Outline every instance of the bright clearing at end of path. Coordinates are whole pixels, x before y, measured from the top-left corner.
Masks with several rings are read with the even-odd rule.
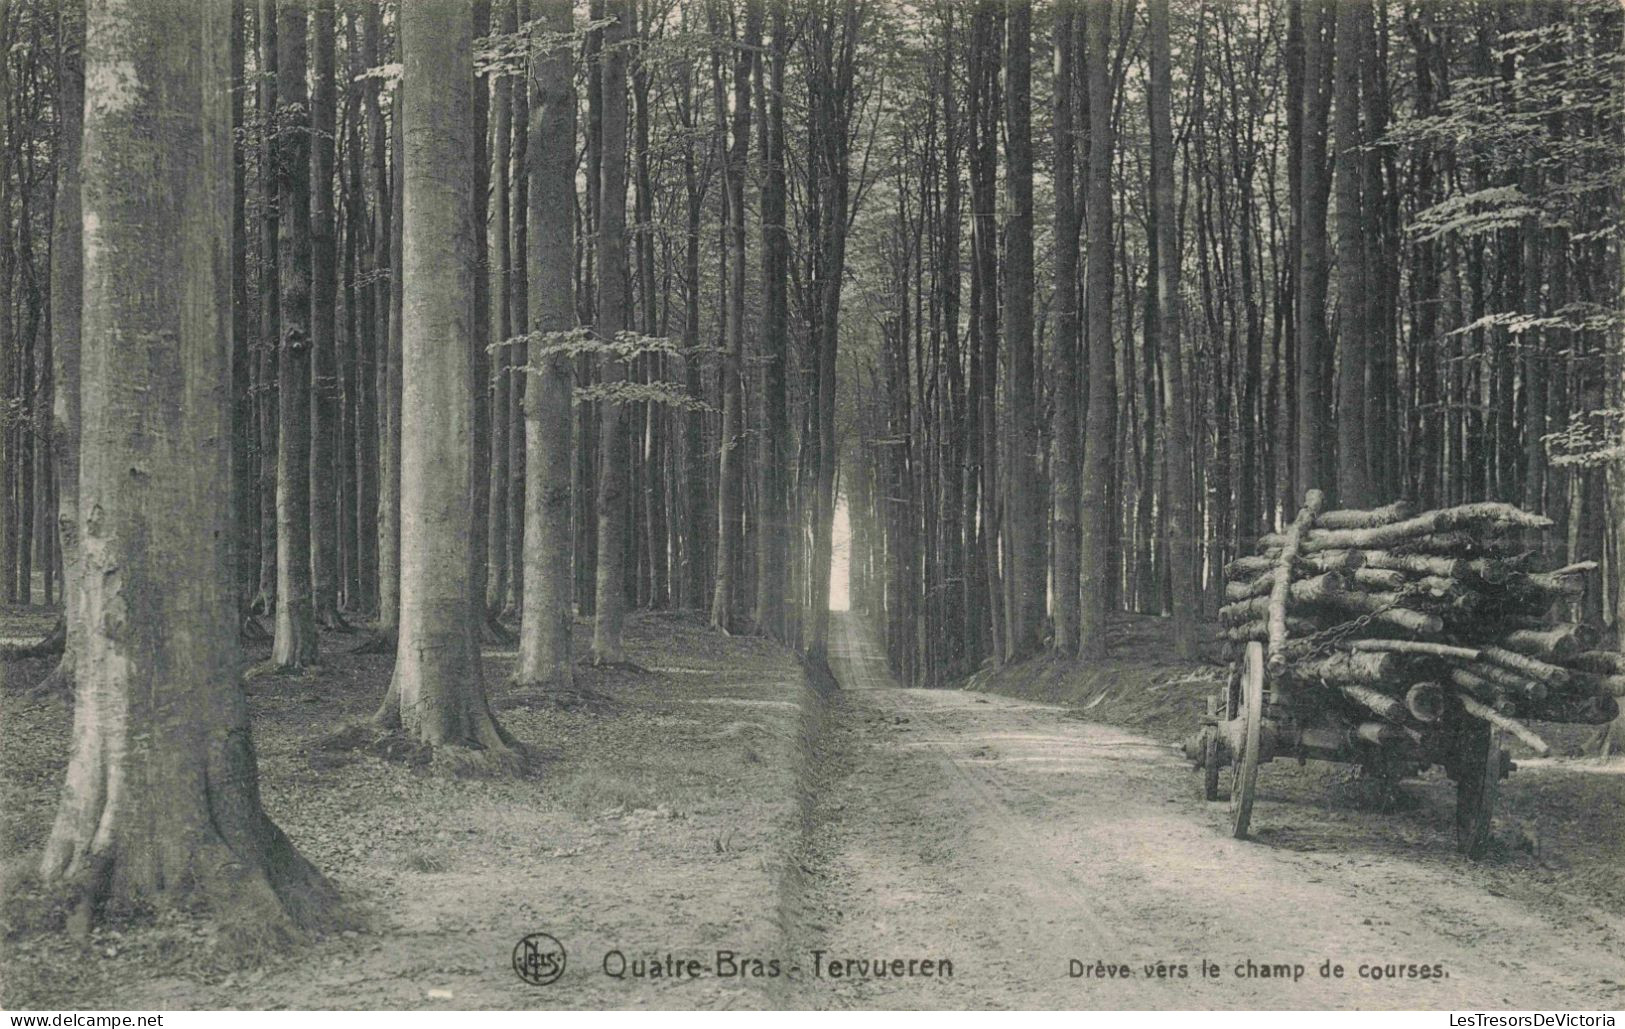
[[[829,610],[834,611],[847,611],[851,609],[850,586],[850,568],[852,535],[846,499],[842,496],[838,498],[833,516],[831,570],[829,596]]]

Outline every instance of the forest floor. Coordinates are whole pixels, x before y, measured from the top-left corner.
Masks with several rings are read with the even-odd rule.
[[[250,679],[248,687],[265,806],[300,849],[362,912],[363,927],[263,961],[216,944],[204,923],[181,917],[101,927],[87,941],[21,924],[27,885],[11,890],[0,950],[0,1005],[11,1009],[701,1007],[774,1007],[768,979],[615,979],[600,970],[610,950],[641,959],[652,953],[779,952],[779,895],[789,848],[799,839],[796,803],[798,692],[806,688],[801,667],[788,651],[758,639],[722,637],[681,616],[642,615],[628,620],[628,656],[640,668],[580,669],[574,694],[550,697],[508,687],[514,650],[486,650],[485,678],[499,721],[540,757],[533,774],[519,780],[457,778],[358,750],[327,748],[335,728],[364,721],[383,697],[393,656],[347,656],[359,637],[323,634],[325,662],[303,677]],[[29,695],[51,661],[0,663],[0,851],[11,885],[23,880],[49,828],[66,759],[70,712],[64,700]],[[511,956],[522,936],[551,933],[566,947],[566,972],[555,985],[532,986],[515,975]],[[16,611],[0,614],[0,637],[18,635]]]
[[[466,1008],[470,1007],[1619,1008],[1625,999],[1625,774],[1588,760],[1524,762],[1508,781],[1490,858],[1469,863],[1450,844],[1450,784],[1433,778],[1406,784],[1398,808],[1374,811],[1332,766],[1267,766],[1250,843],[1223,834],[1224,806],[1200,800],[1198,779],[1170,744],[1192,726],[1215,671],[1165,663],[1155,622],[1124,620],[1117,659],[1088,671],[1042,659],[979,678],[970,690],[904,690],[887,674],[881,650],[855,617],[836,617],[831,662],[840,690],[814,689],[790,654],[765,642],[720,637],[683,618],[644,615],[629,622],[630,655],[644,670],[582,671],[582,689],[569,697],[539,697],[503,685],[513,653],[487,651],[487,681],[503,724],[542,754],[537,773],[523,780],[459,779],[359,752],[323,749],[334,727],[365,718],[383,692],[389,657],[336,657],[306,677],[249,683],[266,803],[274,818],[366,915],[365,927],[265,961],[240,960],[187,917],[104,927],[86,941],[35,928],[6,908],[0,1002],[9,1007]],[[28,695],[49,661],[0,665],[0,860],[21,871],[44,838],[66,754],[67,704]],[[535,930],[553,933],[569,951],[565,975],[550,987],[522,983],[509,966],[516,941]],[[604,959],[617,949],[628,959],[624,978],[606,975]],[[740,975],[722,975],[717,950],[734,951]],[[350,641],[324,636],[333,654]]]

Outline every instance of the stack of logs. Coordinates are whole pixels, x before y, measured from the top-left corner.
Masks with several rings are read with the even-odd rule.
[[[1547,571],[1532,570],[1549,520],[1504,503],[1476,503],[1416,514],[1404,501],[1373,510],[1322,510],[1323,496],[1313,489],[1291,527],[1260,540],[1259,554],[1231,562],[1221,616],[1225,638],[1239,646],[1254,640],[1265,642],[1270,675],[1310,688],[1335,691],[1339,703],[1374,713],[1396,730],[1415,736],[1416,727],[1439,721],[1451,705],[1513,733],[1543,754],[1549,748],[1518,719],[1601,724],[1616,718],[1625,688],[1625,656],[1597,648],[1598,634],[1586,625],[1553,617],[1583,594],[1584,575],[1597,569],[1590,561]]]

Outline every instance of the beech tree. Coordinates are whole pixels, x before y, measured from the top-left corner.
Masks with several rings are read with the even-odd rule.
[[[1088,399],[1085,428],[1081,531],[1082,594],[1079,656],[1086,658],[1101,658],[1107,650],[1106,618],[1110,571],[1111,482],[1116,446],[1115,357],[1111,315],[1113,231],[1111,174],[1113,149],[1111,76],[1108,60],[1113,5],[1106,0],[1091,0],[1085,9],[1087,95],[1089,108],[1088,191],[1086,209],[1088,258],[1085,302],[1087,311]]]
[[[72,752],[58,813],[42,858],[42,878],[78,893],[82,923],[101,906],[156,901],[204,904],[271,934],[315,928],[334,919],[334,892],[262,810],[246,703],[240,688],[228,392],[231,376],[231,166],[229,10],[225,6],[139,0],[90,0],[87,13],[82,191],[84,294],[82,397],[80,648]]]
[[[473,285],[477,267],[473,220],[473,13],[469,0],[415,0],[401,10],[404,95],[401,111],[403,190],[402,258],[404,307],[402,323],[401,595],[396,663],[389,689],[376,720],[460,764],[501,767],[521,764],[524,753],[493,718],[484,690],[479,642],[481,599],[474,594],[474,556],[467,531],[472,519],[471,366]]]
[[[608,0],[599,67],[603,102],[600,210],[596,246],[599,280],[596,334],[602,342],[613,345],[628,326],[628,308],[626,232],[627,142],[626,49],[632,23],[630,0]],[[596,664],[624,663],[623,629],[627,605],[625,584],[626,570],[624,541],[628,516],[628,478],[629,444],[626,407],[621,397],[607,391],[601,403],[597,480],[597,524],[595,618],[591,657]],[[599,370],[601,383],[610,388],[627,380],[626,359],[612,350],[604,355]]]
[[[307,81],[307,0],[279,0],[277,15],[277,121],[276,172],[278,215],[277,255],[279,288],[278,437],[276,484],[276,536],[277,574],[275,631],[270,665],[279,670],[298,670],[317,661],[319,644],[313,601],[310,542],[311,313],[310,114]]]
[[[572,292],[576,126],[573,54],[567,37],[573,25],[571,0],[541,0],[536,11],[540,28],[554,36],[551,45],[535,44],[530,56],[529,76],[533,84],[529,112],[529,167],[530,241],[536,252],[529,262],[530,327],[541,345],[530,349],[529,384],[525,394],[526,472],[524,535],[524,588],[518,681],[565,688],[573,682],[573,647],[572,486],[573,368],[563,348],[548,345],[549,334],[566,332],[576,324]]]

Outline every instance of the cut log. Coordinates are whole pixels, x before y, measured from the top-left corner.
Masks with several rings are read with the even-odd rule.
[[[1382,507],[1367,510],[1347,509],[1336,510],[1324,513],[1317,521],[1317,527],[1327,529],[1360,529],[1386,525],[1407,520],[1415,515],[1414,507],[1409,500],[1400,499]]]
[[[1561,660],[1571,658],[1595,645],[1597,634],[1591,627],[1578,623],[1557,624],[1548,629],[1520,629],[1507,633],[1500,641],[1501,646],[1517,652],[1540,658]],[[1625,656],[1614,654],[1620,661],[1619,671],[1625,671]],[[1615,669],[1592,669],[1602,671]]]
[[[1454,686],[1482,702],[1493,705],[1497,710],[1510,714],[1517,710],[1516,702],[1488,681],[1464,668],[1457,667],[1450,670],[1449,679]]]
[[[1526,702],[1538,702],[1544,699],[1550,692],[1545,684],[1532,679],[1521,673],[1481,660],[1467,666],[1467,670],[1511,696]]]
[[[1346,697],[1388,721],[1399,723],[1404,721],[1408,712],[1405,704],[1393,697],[1366,686],[1351,684],[1339,686],[1339,690]]]
[[[1463,693],[1458,693],[1458,699],[1467,713],[1490,723],[1514,735],[1535,751],[1538,756],[1547,756],[1550,752],[1550,747],[1542,738],[1513,717],[1501,713],[1485,705]]]
[[[1333,570],[1308,577],[1291,580],[1290,599],[1299,602],[1307,602],[1324,597],[1327,593],[1348,590],[1351,585],[1348,573],[1341,570]],[[1268,598],[1274,587],[1275,575],[1271,572],[1246,581],[1226,583],[1225,598],[1228,602],[1238,602],[1253,598]]]
[[[1420,636],[1435,636],[1443,632],[1443,622],[1438,616],[1406,607],[1404,596],[1394,593],[1342,591],[1328,591],[1315,598],[1314,602],[1363,616],[1369,616],[1372,621],[1402,629]]]
[[[1421,682],[1413,685],[1408,689],[1405,698],[1405,705],[1410,715],[1419,722],[1430,723],[1437,721],[1443,714],[1445,703],[1445,692],[1443,686],[1434,682]]]
[[[1481,649],[1483,660],[1507,670],[1529,677],[1553,687],[1560,687],[1570,682],[1570,673],[1564,668],[1497,646],[1489,646]]]
[[[1397,591],[1405,587],[1410,578],[1405,573],[1397,570],[1363,567],[1352,572],[1352,583],[1361,588],[1382,591]]]
[[[1341,687],[1346,685],[1373,686],[1393,681],[1401,675],[1406,662],[1402,656],[1395,653],[1342,651],[1321,657],[1299,660],[1290,667],[1290,674],[1294,680],[1306,682],[1323,682]]]
[[[1311,555],[1300,555],[1295,567],[1295,576],[1306,577],[1329,571],[1350,571],[1363,565],[1362,551],[1343,550]],[[1236,558],[1225,567],[1226,575],[1229,580],[1249,579],[1272,572],[1276,566],[1279,553],[1279,547],[1271,549],[1268,555],[1249,555]]]
[[[1340,588],[1344,585],[1343,573],[1324,573],[1311,578],[1291,581],[1287,587],[1292,600],[1299,603],[1321,602],[1331,596],[1347,591]],[[1224,624],[1235,625],[1261,618],[1269,622],[1271,614],[1272,593],[1261,593],[1226,605],[1220,609],[1220,618]]]
[[[1351,642],[1347,645],[1356,650],[1406,653],[1466,661],[1475,661],[1480,659],[1480,651],[1476,649],[1425,641],[1374,639],[1359,639]]]
[[[1256,641],[1267,642],[1269,629],[1266,618],[1260,617],[1249,622],[1227,626],[1221,633],[1221,638],[1235,642],[1243,642]],[[1290,654],[1293,644],[1301,642],[1306,646],[1311,642],[1306,638],[1313,636],[1318,630],[1317,624],[1308,620],[1288,617],[1288,629],[1291,636],[1287,645]]]
[[[1402,543],[1411,544],[1425,537],[1441,537],[1445,534],[1455,534],[1462,530],[1474,530],[1460,534],[1466,541],[1477,543],[1486,528],[1501,532],[1513,529],[1548,529],[1553,523],[1545,517],[1530,514],[1510,504],[1484,502],[1436,510],[1396,522],[1361,528],[1319,528],[1311,530],[1298,549],[1305,553],[1344,548],[1381,548]],[[1267,546],[1285,542],[1283,537],[1277,541],[1266,536]]]

